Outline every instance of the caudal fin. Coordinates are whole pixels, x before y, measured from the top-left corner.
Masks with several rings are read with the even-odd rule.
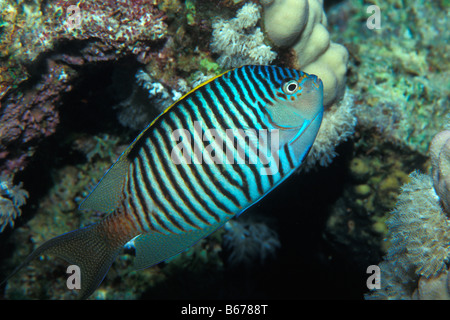
[[[113,262],[126,241],[110,237],[105,232],[103,224],[99,223],[88,226],[56,237],[46,242],[29,255],[22,264],[17,267],[2,283],[4,283],[29,263],[33,259],[43,254],[52,254],[57,256],[80,268],[81,276],[81,288],[76,298],[85,299],[91,295],[101,283]]]

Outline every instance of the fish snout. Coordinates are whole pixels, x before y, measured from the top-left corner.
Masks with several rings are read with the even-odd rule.
[[[297,107],[301,112],[304,118],[311,120],[315,118],[319,113],[323,112],[323,84],[321,79],[315,75],[308,75],[308,77],[303,81],[302,86],[301,95]]]

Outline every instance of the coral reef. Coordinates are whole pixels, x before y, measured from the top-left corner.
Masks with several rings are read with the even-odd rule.
[[[442,273],[447,273],[447,265],[450,255],[450,225],[447,215],[450,214],[446,202],[449,196],[448,191],[442,181],[447,178],[442,172],[442,168],[446,168],[450,156],[445,150],[445,146],[449,132],[445,131],[435,136],[429,150],[432,158],[432,174],[428,175],[415,172],[410,174],[411,181],[401,187],[402,192],[398,198],[398,203],[386,223],[388,228],[388,238],[391,244],[385,257],[380,266],[383,277],[383,289],[374,291],[368,298],[379,299],[385,298],[404,299],[412,298],[413,292],[419,279],[419,286],[414,297],[432,297],[433,286],[442,281]]]
[[[71,82],[81,66],[89,62],[94,63],[112,60],[128,55],[136,56],[137,60],[144,61],[150,58],[149,54],[153,49],[150,43],[163,39],[166,33],[165,15],[150,1],[114,1],[110,2],[84,1],[78,3],[74,1],[63,1],[41,2],[37,0],[31,1],[15,1],[5,0],[0,2],[2,42],[0,46],[0,56],[5,63],[0,65],[0,98],[4,97],[0,114],[0,170],[15,173],[24,169],[29,161],[34,155],[39,143],[54,133],[59,122],[59,108],[61,95],[73,88]],[[67,11],[69,5],[77,5],[80,11],[80,24],[71,28],[72,18]],[[44,62],[38,61],[37,56],[48,56]],[[38,71],[42,64],[46,65],[45,70]],[[72,48],[68,43],[78,43]],[[28,78],[28,83],[18,88]],[[36,62],[32,69],[28,66]]]
[[[101,2],[92,0],[82,1],[67,1],[63,0],[44,2],[38,0],[28,1],[20,1],[2,0],[0,4],[2,35],[2,41],[0,45],[0,56],[7,62],[2,68],[0,79],[0,98],[4,96],[10,89],[14,89],[29,76],[24,64],[34,61],[42,53],[50,51],[63,41],[72,40],[90,40],[81,51],[81,56],[75,58],[67,55],[66,59],[77,62],[114,60],[127,54],[136,55],[142,61],[147,61],[150,50],[149,42],[161,39],[165,36],[167,26],[164,22],[164,16],[154,5],[153,1],[147,0],[132,1],[126,0]],[[78,24],[74,24],[76,17],[69,15],[69,5],[78,6],[77,20]]]
[[[151,48],[148,44],[149,41],[154,41],[163,38],[165,35],[167,26],[164,22],[164,14],[155,7],[153,1],[147,0],[130,1],[130,0],[101,2],[95,1],[84,1],[79,4],[80,14],[79,26],[71,27],[69,23],[70,19],[62,16],[57,19],[57,27],[55,31],[63,34],[63,38],[80,40],[91,39],[100,39],[99,42],[85,50],[85,56],[88,61],[96,60],[100,61],[111,58],[116,59],[122,55],[131,53],[138,56],[139,61],[146,61],[149,52]],[[57,1],[51,5],[55,12],[66,9],[67,1]]]
[[[264,35],[260,28],[255,26],[260,18],[260,7],[252,3],[246,3],[237,13],[236,18],[228,20],[219,19],[212,24],[213,30],[211,46],[212,51],[220,54],[217,63],[224,68],[232,68],[244,65],[253,64],[258,64],[260,65],[269,64],[276,58],[276,54],[269,46],[264,44]]]
[[[59,115],[58,111],[59,101],[63,93],[70,91],[72,87],[69,82],[75,72],[69,67],[58,63],[49,59],[47,62],[47,73],[43,74],[41,79],[37,85],[30,90],[14,93],[7,98],[4,105],[0,111],[0,170],[5,170],[10,173],[15,173],[22,170],[25,166],[28,159],[33,156],[37,146],[41,141],[54,133],[59,122]]]
[[[17,185],[13,185],[13,177],[2,173],[0,176],[0,234],[8,224],[12,227],[14,226],[14,221],[17,217],[21,215],[21,211],[20,207],[26,203],[26,200],[29,196],[28,192],[22,188],[22,182]]]
[[[444,5],[438,1],[413,0],[406,2],[390,0],[386,1],[370,1],[379,7],[382,14],[389,13],[389,19],[381,19],[381,29],[367,29],[366,22],[369,15],[365,13],[368,5],[361,1],[346,1],[345,5],[337,6],[327,14],[329,25],[333,30],[330,34],[334,41],[346,44],[352,58],[349,64],[348,84],[357,95],[356,100],[359,105],[358,121],[364,129],[376,131],[381,135],[381,139],[392,142],[401,148],[406,147],[423,155],[427,154],[429,145],[436,132],[442,130],[450,107],[449,102],[450,86],[447,80],[449,75],[449,44],[444,40],[450,38],[449,20]]]
[[[345,83],[348,57],[348,53],[345,47],[331,41],[327,28],[327,20],[323,8],[323,0],[266,0],[261,2],[264,6],[264,18],[265,30],[272,41],[278,46],[292,48],[296,54],[295,67],[308,73],[314,74],[318,76],[322,79],[324,86],[324,105],[329,106],[334,102],[338,101],[343,95],[345,90]]]
[[[37,38],[33,37],[35,30],[39,30],[43,20],[38,1],[33,1],[26,3],[22,1],[1,0],[0,3],[0,21],[2,41],[0,43],[0,57],[5,62],[1,64],[0,83],[0,99],[4,97],[9,90],[14,89],[23,81],[27,79],[29,75],[25,66],[21,63],[27,59],[22,59],[22,54],[34,54],[37,52],[42,52],[41,37]],[[32,50],[28,51],[28,43],[32,43]]]
[[[81,213],[75,210],[134,135],[133,130],[140,130],[179,96],[228,68],[247,63],[272,63],[299,68],[323,77],[328,101],[321,130],[305,164],[303,176],[290,178],[291,185],[252,213],[276,217],[284,250],[270,224],[239,220],[232,222],[191,249],[156,267],[132,272],[133,250],[128,248],[120,255],[94,299],[127,299],[173,297],[182,290],[186,297],[235,297],[247,288],[247,280],[265,268],[275,265],[273,281],[302,285],[306,296],[340,298],[347,292],[354,292],[353,298],[362,298],[366,278],[355,280],[356,274],[364,274],[367,265],[380,263],[382,289],[374,291],[365,298],[446,299],[450,296],[448,220],[449,203],[448,138],[444,132],[433,139],[430,162],[425,156],[431,141],[449,119],[449,21],[446,1],[370,0],[381,9],[381,29],[369,30],[366,25],[368,3],[361,0],[326,1],[318,0],[156,0],[84,1],[0,0],[0,222],[3,277],[39,244],[51,237],[102,219],[102,213]],[[1,298],[14,299],[70,298],[63,281],[43,281],[65,274],[64,264],[50,257],[41,257],[42,261],[35,261],[21,275],[10,280]],[[269,298],[297,294],[282,287],[270,288],[267,273],[256,282],[263,283]],[[79,27],[70,28],[69,5],[77,5],[82,15]],[[112,70],[116,73],[110,83],[89,80],[90,76]],[[281,197],[286,204],[280,211],[280,193],[294,195],[295,208],[302,207],[301,216],[290,208],[291,200]],[[226,295],[224,288],[232,279],[240,284]],[[274,264],[260,262],[275,253],[277,257]],[[49,181],[34,179],[36,171],[43,172]],[[308,289],[304,274],[309,274],[315,283]],[[302,238],[284,231],[311,233]],[[234,275],[218,286],[217,281],[230,273]],[[250,297],[259,297],[264,288],[258,287]],[[431,164],[431,174],[409,173],[415,169],[427,173]],[[208,281],[214,284],[211,291],[204,290]],[[239,267],[256,266],[247,273]]]
[[[436,276],[446,269],[446,262],[450,253],[448,245],[449,241],[449,226],[433,187],[431,178],[427,175],[415,172],[411,173],[411,182],[404,185],[396,208],[386,223],[389,230],[388,237],[391,243],[384,261],[380,263],[381,273],[383,277],[381,290],[375,290],[369,298],[376,299],[384,298],[397,299],[409,299],[415,287],[420,276],[427,278]]]
[[[56,42],[63,39],[74,40],[98,39],[100,41],[88,49],[85,57],[101,61],[112,55],[116,58],[121,54],[129,52],[138,55],[143,59],[148,48],[146,42],[156,40],[164,37],[166,26],[163,21],[164,17],[154,6],[152,1],[146,0],[132,1],[126,0],[102,2],[94,1],[83,1],[78,3],[74,1],[54,1],[45,3],[45,8],[41,8],[41,3],[36,0],[29,3],[22,2],[18,7],[6,1],[5,4],[9,10],[15,11],[14,18],[8,19],[8,25],[16,26],[14,31],[18,33],[11,37],[11,48],[9,54],[22,61],[32,61],[41,53],[53,48]],[[76,5],[79,9],[79,21],[75,24],[76,17],[69,15],[69,5]],[[17,26],[19,22],[23,24],[19,31]]]

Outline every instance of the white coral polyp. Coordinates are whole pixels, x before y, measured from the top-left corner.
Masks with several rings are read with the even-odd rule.
[[[259,8],[258,6],[252,3],[246,3],[238,12],[235,20],[239,27],[240,28],[244,29],[255,25],[260,18],[261,17],[260,13]]]
[[[217,59],[217,63],[224,68],[231,68],[240,66],[246,64],[255,64],[262,65],[269,64],[275,59],[277,54],[268,46],[264,44],[264,35],[260,29],[256,25],[261,16],[260,13],[260,7],[253,3],[248,3],[241,8],[237,13],[237,17],[227,21],[220,19],[212,24],[213,34],[211,45],[212,51],[222,55]]]

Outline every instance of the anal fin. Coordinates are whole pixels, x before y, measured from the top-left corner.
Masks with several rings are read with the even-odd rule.
[[[136,270],[147,268],[157,264],[181,252],[190,247],[203,238],[222,227],[228,220],[223,221],[201,230],[194,230],[178,234],[166,234],[154,233],[142,234],[134,239],[134,245],[136,249],[136,258],[134,264]]]

